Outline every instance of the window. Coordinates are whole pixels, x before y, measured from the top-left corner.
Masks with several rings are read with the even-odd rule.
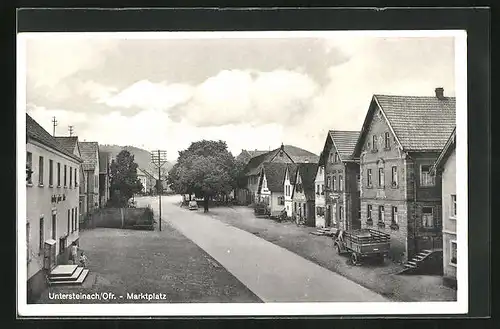
[[[74,171],[74,175],[75,179],[74,182],[74,186],[77,187],[78,185],[77,174],[77,170],[75,167]]]
[[[341,175],[339,175],[339,191],[343,191],[343,176]]]
[[[337,151],[334,156],[334,162],[337,163],[339,162],[339,155]]]
[[[56,226],[57,222],[56,219],[56,214],[52,214],[52,239],[55,240],[56,238]]]
[[[68,209],[67,227],[68,236],[72,231],[71,228],[72,221],[70,224],[70,214]]]
[[[31,259],[30,244],[30,224],[31,223],[27,222],[26,227],[26,245],[27,261],[28,263]]]
[[[66,237],[61,237],[59,240],[59,244],[60,248],[59,250],[59,254],[63,254],[66,248]]]
[[[61,172],[61,164],[59,163],[57,163],[57,186],[60,187],[61,185],[61,176],[60,178]]]
[[[378,220],[380,223],[384,223],[385,221],[385,214],[384,207],[382,204],[380,207],[379,205],[378,212],[378,216],[379,216]]]
[[[390,136],[389,132],[385,132],[384,139],[385,150],[386,149],[390,149]]]
[[[73,208],[75,209],[75,231],[78,231],[79,224],[78,221],[78,209],[77,207]]]
[[[328,175],[326,185],[326,186],[328,190],[331,186],[331,177],[329,176]]]
[[[357,174],[356,177],[357,191],[359,192],[361,188],[361,181],[360,176],[361,175]]]
[[[278,198],[278,204],[280,205],[284,205],[284,197],[280,196]]]
[[[64,165],[64,187],[67,187],[67,167],[68,166]]]
[[[457,262],[457,245],[456,241],[452,241],[454,240],[450,241],[450,264],[456,266]]]
[[[367,185],[368,187],[372,187],[372,169],[367,169]]]
[[[339,214],[338,212],[339,220],[341,220],[342,222],[343,218],[343,206],[339,206]]]
[[[372,150],[375,151],[377,151],[377,137],[378,136],[374,135],[372,137],[372,142],[373,146]]]
[[[45,236],[44,235],[44,217],[40,217],[39,222],[39,252],[40,254],[43,252]]]
[[[333,190],[336,191],[338,190],[337,181],[336,176],[331,177],[333,178]]]
[[[395,206],[393,206],[392,209],[391,224],[396,225],[398,224],[398,208]]]
[[[453,194],[451,196],[451,212],[450,216],[454,218],[456,218],[457,210],[457,203],[456,196],[457,195]]]
[[[52,187],[53,185],[53,160],[49,160],[49,186]]]
[[[70,166],[69,171],[69,187],[72,188],[73,186],[73,170]]]
[[[324,208],[322,207],[317,207],[316,210],[317,215],[320,216],[324,216]]]
[[[321,184],[321,195],[324,195],[324,184]]]
[[[316,194],[319,195],[320,193],[320,186],[318,183],[316,186]]]
[[[378,183],[379,187],[384,187],[384,183],[385,179],[384,174],[384,168],[378,168]]]
[[[43,186],[44,180],[44,158],[41,156],[39,156],[39,167],[38,180],[39,186]]]
[[[31,152],[27,152],[26,155],[27,155],[26,160],[27,182],[28,184],[32,184],[32,154]]]
[[[433,208],[431,207],[423,207],[422,210],[422,226],[425,228],[433,228],[434,226],[433,212]]]
[[[423,165],[421,166],[420,177],[420,185],[425,187],[428,186],[434,186],[435,184],[434,176],[430,174],[431,168],[431,166],[429,165]]]
[[[397,168],[398,167],[394,166],[392,168],[392,173],[391,186],[393,187],[397,187],[398,185],[398,181]]]
[[[367,205],[367,221],[372,221],[372,205],[368,204],[370,205]]]

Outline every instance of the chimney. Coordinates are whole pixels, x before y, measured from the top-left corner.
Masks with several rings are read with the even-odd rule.
[[[441,100],[442,99],[444,99],[444,88],[440,87],[439,87],[435,89],[435,94],[437,98]]]

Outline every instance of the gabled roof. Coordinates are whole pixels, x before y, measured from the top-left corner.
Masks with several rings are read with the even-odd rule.
[[[321,154],[319,162],[323,163],[325,159],[323,158],[326,154],[330,154],[326,150],[329,141],[334,145],[336,149],[339,154],[341,161],[346,161],[353,160],[353,156],[354,150],[360,134],[360,131],[333,130],[330,130],[328,133],[324,148]]]
[[[314,163],[304,163],[297,166],[297,174],[296,180],[300,174],[300,176],[305,196],[308,201],[314,200],[315,196],[315,181],[318,164]],[[293,192],[295,194],[295,188]]]
[[[84,162],[84,170],[94,170],[96,166],[98,166],[99,159],[98,156],[98,143],[96,142],[79,142],[79,144],[81,156]]]
[[[282,145],[282,147],[277,148],[273,150],[256,156],[250,159],[246,167],[245,171],[247,176],[259,174],[263,163],[272,161],[278,154],[282,149],[287,157],[294,163],[317,163],[320,158],[316,155],[306,150],[290,145]],[[266,152],[264,151],[256,151],[259,152]]]
[[[437,159],[431,171],[434,173],[435,171],[440,172],[445,164],[448,158],[452,152],[456,147],[456,128],[454,128],[448,140],[440,154]]]
[[[27,142],[30,138],[39,142],[46,146],[51,148],[79,162],[82,162],[82,159],[74,154],[73,151],[68,151],[55,137],[51,135],[42,127],[30,116],[26,113],[26,126]]]
[[[287,169],[290,177],[289,178],[291,185],[294,185],[296,180],[297,167],[298,165],[299,164],[287,163]]]
[[[76,136],[56,136],[55,138],[64,149],[69,152],[74,154],[74,150],[78,143],[78,137]]]
[[[434,96],[405,96],[383,95],[374,95],[364,122],[361,133],[355,148],[354,156],[359,156],[376,109],[380,108],[382,114],[396,138],[403,151],[441,151],[456,124],[456,101],[455,97],[448,97],[438,98]]]
[[[263,164],[263,173],[265,176],[267,181],[267,185],[268,189],[272,192],[284,192],[284,175],[287,167],[287,163],[276,163],[268,162]]]

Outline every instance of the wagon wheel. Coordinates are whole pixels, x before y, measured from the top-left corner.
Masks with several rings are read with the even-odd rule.
[[[379,264],[384,264],[385,259],[383,254],[381,254],[378,256],[378,260]]]
[[[359,263],[359,258],[357,254],[358,253],[352,252],[351,255],[351,261],[353,265],[358,265]]]

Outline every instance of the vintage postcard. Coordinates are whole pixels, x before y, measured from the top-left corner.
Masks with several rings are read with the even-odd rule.
[[[17,115],[18,179],[18,308],[20,316],[161,316],[463,314],[468,311],[467,206],[467,140],[466,31],[439,31],[163,32],[108,33],[18,33],[18,111]]]

